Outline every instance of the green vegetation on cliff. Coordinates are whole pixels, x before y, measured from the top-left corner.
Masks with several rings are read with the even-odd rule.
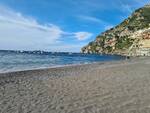
[[[136,31],[146,29],[150,27],[150,5],[147,5],[141,8],[136,10],[130,17],[126,19],[121,23],[115,27],[108,30],[104,32],[98,36],[96,38],[93,42],[91,42],[86,46],[82,48],[82,52],[85,53],[98,53],[115,54],[122,54],[119,52],[126,53],[127,55],[128,50],[132,45],[134,43],[134,39],[131,38],[131,34],[132,36]]]
[[[126,49],[130,47],[133,43],[133,40],[127,37],[122,37],[118,39],[117,42],[119,43],[116,43],[115,48],[120,49]]]

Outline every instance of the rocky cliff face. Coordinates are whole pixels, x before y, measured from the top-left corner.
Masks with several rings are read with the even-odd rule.
[[[150,29],[150,5],[147,5],[143,7],[139,9],[138,9],[134,12],[133,12],[131,16],[115,27],[108,30],[97,36],[95,40],[91,42],[86,46],[82,48],[82,52],[85,53],[100,53],[111,54],[130,55],[130,56],[133,55],[135,56],[140,54],[137,54],[137,51],[143,47],[139,45],[138,45],[140,41],[144,39],[142,34],[146,32],[150,32],[149,27]],[[138,47],[135,47],[136,46]]]

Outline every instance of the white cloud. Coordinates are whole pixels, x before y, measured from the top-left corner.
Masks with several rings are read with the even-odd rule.
[[[111,25],[111,24],[101,19],[95,18],[97,17],[83,15],[79,15],[81,16],[76,16],[80,19],[81,19],[85,21],[97,23],[99,23],[97,24],[103,26],[104,30],[106,30],[114,26]]]
[[[78,33],[74,33],[76,38],[81,41],[84,40],[89,39],[93,34],[92,33],[84,32],[76,32]]]
[[[52,48],[56,46],[53,46],[59,43],[60,44],[63,42],[60,42],[60,38],[64,38],[68,37],[66,35],[70,33],[68,32],[63,31],[60,27],[52,24],[44,25],[43,25],[39,23],[34,19],[30,17],[25,16],[18,12],[16,12],[8,8],[1,6],[0,7],[0,49],[14,49],[19,50],[17,49],[24,50],[35,50],[40,49],[45,50],[50,47]],[[76,38],[79,39],[79,37],[77,37],[76,33],[71,33],[72,35],[72,38]],[[86,36],[89,37],[88,33],[86,32],[83,33],[87,33],[88,34],[83,36],[80,38],[86,39]],[[64,35],[67,37],[63,37]],[[61,50],[63,50],[62,48]]]
[[[103,23],[105,22],[95,17],[83,15],[79,15],[78,17],[83,20],[94,22],[99,23]]]
[[[119,9],[117,10],[120,10],[125,13],[127,14],[131,14],[135,9],[142,7],[147,4],[150,3],[149,0],[131,0],[133,1],[129,0],[123,1],[122,0],[118,0],[119,4],[118,2],[118,5],[115,6]]]
[[[109,26],[105,26],[105,30],[108,30],[114,27],[113,25],[107,25]]]
[[[128,4],[122,4],[121,8],[122,6],[122,11],[125,12],[132,13],[133,11],[132,7]]]
[[[59,39],[63,33],[63,31],[57,26],[51,24],[49,25],[40,25],[35,19],[29,18],[24,16],[20,13],[15,12],[7,8],[1,7],[0,8],[0,48],[3,49],[8,49],[12,47],[15,49],[22,49],[26,48],[35,49],[35,45],[37,48],[38,49],[42,49],[42,46],[45,44],[57,43],[57,39]]]

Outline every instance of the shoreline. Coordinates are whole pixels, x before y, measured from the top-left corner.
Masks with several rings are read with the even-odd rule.
[[[0,78],[3,74],[5,76],[9,75],[14,76],[16,75],[30,73],[28,74],[33,73],[48,72],[54,71],[65,70],[73,69],[78,68],[84,68],[84,67],[88,68],[92,66],[95,66],[93,67],[98,66],[100,68],[110,68],[111,64],[112,66],[112,67],[116,65],[116,66],[121,65],[122,65],[123,62],[123,66],[125,64],[131,63],[132,64],[134,62],[138,62],[138,60],[147,59],[149,59],[149,57],[133,57],[129,59],[116,60],[108,61],[103,61],[90,63],[82,64],[74,64],[62,65],[49,67],[37,68],[30,69],[20,70],[8,71],[4,72],[0,72]]]
[[[120,60],[125,59],[125,57],[118,55],[108,55],[104,54],[104,55],[91,54],[85,55],[87,54],[77,53],[71,53],[73,54],[65,53],[54,53],[54,54],[50,52],[51,53],[47,53],[47,52],[39,54],[39,51],[34,52],[34,51],[29,52],[29,51],[24,52],[26,53],[20,54],[19,52],[15,51],[1,51],[0,49],[1,53],[2,58],[0,62],[0,73],[4,73],[20,71],[35,70],[48,68],[52,68],[68,66],[75,65],[89,64],[93,62],[104,62],[116,60]],[[17,54],[17,58],[16,60],[16,56]]]
[[[105,63],[110,63],[117,62],[126,61],[130,59],[119,59],[121,60],[116,60],[104,61],[94,62],[88,63],[74,64],[59,65],[56,65],[48,67],[43,67],[39,68],[41,67],[37,68],[34,68],[21,70],[21,69],[9,71],[10,70],[6,71],[0,71],[0,74],[10,73],[23,72],[32,71],[45,70],[52,69],[56,68],[54,69],[59,68],[57,69],[61,68],[74,67],[87,65],[98,64],[104,64],[105,66]]]
[[[96,113],[150,113],[150,101],[149,97],[150,87],[150,69],[149,71],[150,63],[150,58],[135,58],[127,60],[107,62],[103,64],[101,63],[88,64],[82,65],[61,67],[57,68],[53,68],[34,70],[5,73],[0,74],[0,112],[3,113],[28,113],[26,112],[35,113]]]
[[[106,61],[92,62],[88,63],[74,64],[59,65],[56,65],[48,67],[34,68],[21,70],[21,69],[11,71],[7,70],[9,71],[0,71],[0,74],[14,73],[23,72],[32,71],[36,71],[41,70],[39,71],[43,70],[44,72],[44,70],[61,68],[74,67],[87,65],[98,64],[104,65],[108,63],[122,62],[126,61],[125,62],[136,60],[145,58],[143,59],[150,58],[148,57],[130,57],[129,59],[125,59],[115,60]],[[126,56],[121,56],[124,57]]]

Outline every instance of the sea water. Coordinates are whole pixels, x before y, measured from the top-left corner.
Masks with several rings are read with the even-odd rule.
[[[106,55],[90,54],[72,53],[57,52],[53,52],[35,51],[12,51],[0,50],[0,73],[3,72],[8,72],[26,70],[37,69],[42,68],[46,68],[58,66],[70,65],[75,64],[73,65],[80,64],[84,64],[96,62],[112,61],[116,60],[120,60],[124,59],[124,57],[115,55]]]

